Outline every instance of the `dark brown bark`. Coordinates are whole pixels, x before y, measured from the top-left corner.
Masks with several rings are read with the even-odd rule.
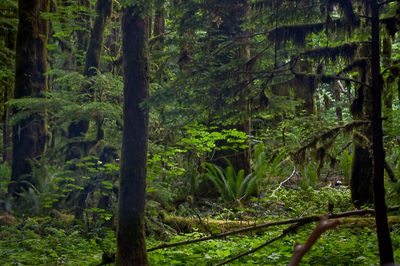
[[[2,87],[1,91],[0,108],[1,118],[0,122],[2,125],[2,133],[3,137],[2,150],[2,161],[7,162],[10,166],[12,162],[12,143],[11,128],[9,124],[9,120],[10,110],[6,104],[11,96],[15,82],[14,80],[14,76],[10,75],[6,75],[1,81]],[[4,51],[8,53],[16,50],[16,35],[17,31],[16,27],[11,26],[9,27],[4,27],[4,29],[0,30],[0,38],[4,41],[6,49]],[[2,12],[0,10],[0,16],[9,17],[17,18],[17,8],[13,9]],[[8,61],[3,62],[2,67],[14,67],[15,58],[11,55]]]
[[[14,98],[18,99],[29,96],[32,97],[42,97],[44,92],[47,88],[47,81],[44,74],[47,70],[46,49],[48,34],[48,20],[44,20],[40,18],[41,12],[49,12],[49,0],[36,0],[28,1],[20,0],[18,14],[19,20],[16,49],[16,64]],[[29,187],[28,183],[35,184],[32,175],[32,167],[31,163],[40,159],[45,150],[48,135],[46,130],[45,113],[32,113],[29,117],[18,122],[12,129],[13,150],[12,173],[11,182],[8,189],[9,194],[14,195]],[[14,114],[20,110],[15,109]]]
[[[164,46],[165,24],[165,0],[157,0],[156,3],[156,10],[155,14],[154,21],[153,35],[155,39],[155,42],[153,46],[153,49],[157,50],[162,51]]]
[[[3,162],[7,162],[10,166],[12,163],[12,143],[11,128],[9,124],[9,110],[8,108],[4,108],[2,121],[3,123],[2,127],[3,139],[3,152],[2,156]],[[7,95],[5,99],[9,98],[7,97]]]
[[[128,6],[123,9],[122,25],[123,43],[124,94],[124,101],[123,116],[124,122],[121,158],[119,201],[117,241],[117,250],[116,265],[148,265],[145,241],[144,224],[145,191],[146,181],[147,154],[148,132],[148,110],[139,105],[149,96],[148,37],[149,39],[148,26],[145,11],[146,1],[140,1],[137,6]]]
[[[97,72],[100,66],[101,53],[103,44],[105,27],[110,16],[112,11],[112,0],[98,0],[96,6],[96,16],[92,30],[91,29],[90,39],[85,61],[84,74],[89,77],[96,75]]]
[[[100,64],[101,55],[104,38],[104,31],[112,11],[112,0],[98,0],[96,6],[96,16],[90,37],[89,46],[86,54],[84,70],[84,76],[91,77],[97,74]],[[68,138],[72,139],[75,138],[80,138],[84,137],[89,128],[89,119],[81,119],[75,122],[72,122],[68,128]],[[67,151],[66,160],[70,160],[75,158],[79,158],[86,155],[85,148],[81,140],[77,142],[71,142]],[[93,95],[93,91],[88,88],[84,88],[82,93],[88,93],[89,95]],[[97,122],[98,127],[102,128],[102,123]],[[101,117],[99,121],[102,121]]]
[[[353,155],[351,179],[350,185],[351,187],[351,195],[353,204],[358,208],[364,205],[373,203],[373,185],[372,181],[373,173],[373,161],[369,146],[372,142],[372,128],[370,124],[367,124],[356,129],[353,133],[353,144],[354,148]],[[351,105],[351,112],[354,120],[364,120],[368,118],[372,111],[373,98],[371,88],[367,86],[357,85],[356,88],[356,97]],[[365,84],[371,81],[370,64],[368,66],[358,68],[359,77],[358,80]],[[359,52],[359,57],[370,57],[370,51],[369,47],[364,47]]]
[[[90,16],[85,13],[80,16],[79,21],[82,27],[86,28],[85,29],[79,30],[76,31],[77,39],[77,47],[79,50],[86,51],[88,46],[89,40],[89,34],[88,30],[84,30],[90,28]],[[90,8],[90,1],[88,0],[78,0],[78,5],[86,8]],[[80,65],[80,63],[78,60],[78,65]]]
[[[251,123],[250,114],[251,107],[248,97],[251,85],[252,85],[246,72],[251,70],[247,63],[250,59],[250,40],[248,30],[243,30],[242,25],[248,15],[249,9],[249,0],[224,1],[208,0],[207,4],[210,8],[210,14],[214,28],[210,35],[215,36],[220,35],[225,36],[229,39],[235,39],[239,40],[239,44],[233,48],[235,52],[235,58],[233,59],[241,62],[240,68],[245,73],[239,75],[228,72],[226,74],[226,78],[231,79],[230,83],[235,82],[229,87],[222,87],[226,84],[216,86],[210,89],[211,94],[215,97],[238,97],[239,99],[233,103],[242,115],[234,125],[224,127],[229,129],[233,128],[244,132],[248,135],[251,135]],[[217,151],[214,156],[216,164],[225,168],[226,164],[224,157],[228,158],[237,173],[242,168],[247,176],[251,171],[251,148],[248,142],[248,147],[237,152],[226,150]],[[217,37],[211,43],[210,50],[216,49],[220,43]],[[223,57],[215,60],[221,60],[221,64],[225,63]],[[215,83],[220,84],[222,80],[216,80]],[[216,109],[221,108],[216,105]],[[215,117],[210,118],[215,120]]]
[[[372,26],[371,55],[371,72],[372,78],[373,111],[371,115],[372,130],[373,136],[372,148],[373,152],[373,169],[374,199],[375,213],[380,259],[380,264],[392,264],[394,261],[393,252],[387,217],[387,207],[385,201],[384,176],[384,163],[385,153],[383,147],[383,142],[382,119],[381,115],[382,111],[382,98],[383,80],[380,71],[380,39],[379,16],[379,5],[376,0],[372,0],[371,5],[372,17],[371,22]]]
[[[383,98],[384,106],[383,110],[384,116],[388,120],[384,121],[385,126],[391,127],[393,122],[393,118],[392,111],[394,95],[393,94],[392,86],[396,78],[391,72],[385,80],[383,91]],[[392,66],[391,58],[392,50],[392,40],[390,35],[386,33],[383,40],[383,45],[382,64],[385,69]]]

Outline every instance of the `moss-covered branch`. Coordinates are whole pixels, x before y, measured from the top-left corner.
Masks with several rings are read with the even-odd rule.
[[[273,226],[289,224],[293,224],[297,223],[306,224],[320,220],[320,215],[314,215],[310,216],[304,217],[299,218],[289,219],[279,221],[275,221],[258,224],[254,224],[253,226],[246,227],[222,233],[212,235],[195,239],[180,242],[172,243],[167,243],[147,249],[148,252],[154,251],[159,249],[168,248],[184,245],[201,242],[213,239],[217,239],[225,237],[231,235],[240,234],[267,228]],[[356,210],[332,214],[328,216],[329,219],[333,219],[347,217],[356,215],[361,216],[375,213],[374,209],[365,209],[363,210]],[[400,206],[394,206],[388,208],[388,212],[396,211],[400,209]],[[395,223],[400,223],[400,219],[396,216]],[[373,224],[372,221],[367,224]]]

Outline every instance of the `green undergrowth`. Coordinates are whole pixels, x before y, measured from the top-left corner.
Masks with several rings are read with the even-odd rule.
[[[28,219],[16,226],[4,226],[0,228],[0,265],[95,265],[100,263],[103,250],[100,245],[107,251],[115,252],[115,233],[108,229],[103,229],[98,232],[86,232],[81,225],[73,225],[65,226],[48,218]],[[317,243],[302,261],[302,265],[378,265],[379,260],[377,242],[375,231],[368,228],[341,228],[341,229],[324,233]],[[224,239],[213,240],[166,249],[153,251],[148,253],[151,265],[213,265],[226,259],[256,247],[275,237],[281,233],[284,227],[276,227],[274,231],[268,231],[261,234],[250,234],[228,237]],[[252,254],[234,262],[228,265],[287,265],[292,253],[293,247],[296,241],[303,243],[310,233],[314,224],[300,229],[297,235],[289,235],[275,242]],[[392,228],[392,237],[395,257],[396,261],[400,261],[400,227],[396,225]],[[204,234],[196,232],[190,234],[169,236],[168,242],[177,242],[200,237]],[[164,243],[153,237],[149,237],[146,244],[149,248]]]
[[[324,233],[320,239],[311,250],[303,259],[301,265],[379,265],[379,259],[376,234],[374,230],[368,229],[350,229],[346,228]],[[223,240],[213,240],[167,249],[154,251],[150,253],[150,261],[152,265],[214,265],[218,263],[254,248],[279,235],[284,228],[278,230],[265,232],[261,235],[245,235],[229,237]],[[287,236],[271,244],[252,254],[230,263],[229,265],[287,265],[292,255],[294,243],[298,241],[303,244],[312,230],[311,226],[299,230],[301,231],[296,235]],[[396,261],[400,261],[400,231],[398,227],[395,227],[392,233],[394,252]],[[180,236],[174,237],[173,242],[180,241],[201,236],[198,232],[190,235]],[[153,241],[148,241],[149,245],[153,246]]]

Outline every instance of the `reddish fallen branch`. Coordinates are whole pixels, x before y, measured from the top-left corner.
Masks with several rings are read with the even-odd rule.
[[[329,220],[328,215],[324,215],[319,222],[314,230],[311,234],[306,243],[302,244],[296,243],[295,247],[294,248],[293,255],[290,261],[289,266],[295,266],[299,265],[300,262],[303,257],[311,248],[325,231],[335,228],[341,223],[340,219]]]
[[[185,241],[173,243],[167,243],[147,249],[148,252],[154,251],[159,249],[168,248],[184,245],[201,242],[213,239],[217,239],[232,235],[253,231],[265,228],[272,226],[280,225],[291,224],[297,223],[306,224],[320,220],[320,215],[309,216],[300,218],[290,219],[278,221],[264,223],[231,231],[199,238]],[[372,209],[365,209],[363,210],[357,210],[339,213],[328,215],[329,219],[339,218],[352,216],[359,215],[373,214],[376,212]],[[388,212],[399,210],[400,206],[388,207]]]

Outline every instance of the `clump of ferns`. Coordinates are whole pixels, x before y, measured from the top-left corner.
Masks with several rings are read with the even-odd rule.
[[[310,157],[318,162],[317,175],[320,176],[322,170],[325,162],[329,162],[332,168],[336,165],[337,161],[336,157],[329,153],[329,151],[335,142],[336,139],[339,134],[349,135],[349,134],[353,133],[354,129],[367,125],[370,121],[359,120],[355,120],[344,125],[338,126],[330,129],[321,135],[314,137],[312,141],[302,147],[298,150],[292,153],[291,156],[297,165],[306,165]],[[370,142],[367,137],[359,133],[355,133],[355,137],[360,138],[367,146]]]

